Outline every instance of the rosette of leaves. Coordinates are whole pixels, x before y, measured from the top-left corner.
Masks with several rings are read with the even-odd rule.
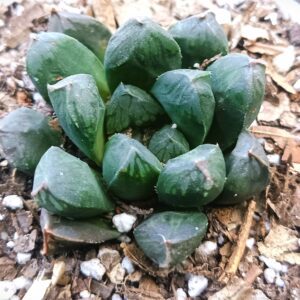
[[[113,210],[114,206],[108,198],[102,184],[100,176],[84,162],[77,158],[69,154],[57,147],[51,147],[42,157],[35,171],[32,194],[40,207],[44,208],[57,215],[73,219],[80,218],[86,218],[96,216]]]
[[[170,159],[174,158],[189,151],[189,145],[183,134],[178,130],[177,131],[176,126],[172,125],[166,125],[158,131],[154,133],[149,143],[148,149],[162,162],[165,163]]]
[[[252,197],[256,196],[265,189],[269,182],[269,162],[262,146],[256,138],[247,132],[243,132],[239,135],[237,143],[232,152],[225,157],[227,179],[223,191],[214,203],[223,205],[239,203],[248,200]]]
[[[162,166],[158,159],[144,146],[139,142],[130,138],[123,134],[116,134],[111,137],[106,145],[103,162],[103,177],[110,191],[112,191],[115,195],[124,200],[130,201],[143,200],[150,197],[154,194],[154,186],[161,170]]]
[[[155,214],[140,224],[134,231],[134,236],[138,245],[150,259],[163,268],[167,268],[175,265],[181,262],[193,252],[198,247],[206,233],[208,224],[207,218],[203,213],[197,212],[174,212],[170,211]]]
[[[95,80],[101,96],[102,96],[105,101],[110,94],[105,77],[104,69],[102,64],[96,56],[85,46],[75,39],[65,34],[54,32],[45,32],[37,35],[30,47],[27,53],[27,57],[26,61],[28,74],[34,84],[45,100],[49,102],[49,99],[47,89],[47,84],[53,84],[62,79],[68,76],[76,74],[89,74],[93,76]]]
[[[111,36],[111,32],[109,30],[106,26],[95,19],[89,16],[80,14],[65,12],[59,12],[53,11],[49,19],[48,26],[48,32],[58,32],[63,33],[72,37],[76,39],[88,48],[98,57],[101,62],[103,62],[105,50],[107,46],[109,40]]]
[[[227,38],[222,28],[218,23],[212,13],[208,13],[202,16],[193,16],[179,21],[170,28],[169,31],[180,47],[182,55],[182,65],[184,68],[193,67],[196,62],[200,64],[206,59],[211,58],[218,54],[226,55],[228,52],[228,43]]]
[[[225,163],[223,155],[218,145],[203,144],[186,153],[168,161],[166,165],[160,174],[157,184],[157,190],[159,201],[171,206],[180,207],[201,207],[211,202],[222,192],[225,181],[226,172],[225,171]]]
[[[261,106],[263,99],[265,87],[265,66],[258,61],[253,59],[246,55],[242,54],[229,54],[219,59],[207,68],[211,73],[212,81],[212,88],[216,102],[215,115],[207,141],[213,143],[219,143],[221,149],[226,149],[234,144],[242,130],[248,128],[255,119]]]
[[[85,155],[99,164],[102,160],[104,149],[104,128],[105,106],[99,94],[95,81],[91,75],[85,74],[78,74],[69,76],[53,85],[48,85],[48,92],[52,105],[62,127],[67,135],[72,141]]]
[[[125,85],[121,82],[114,92],[110,100],[107,104],[106,121],[106,129],[108,134],[119,132],[130,127],[143,127],[155,124],[166,115],[159,103],[150,95],[141,89],[132,85]]]
[[[118,238],[120,234],[117,230],[113,229],[110,222],[98,216],[86,219],[74,220],[67,219],[56,215],[51,214],[45,209],[41,209],[40,219],[40,223],[43,234],[43,254],[48,255],[54,254],[60,252],[64,252],[68,249],[73,249],[74,247],[86,244],[99,244],[109,240]]]
[[[158,100],[168,115],[183,133],[187,139],[191,147],[195,147],[202,144],[210,128],[213,118],[215,103],[214,97],[210,85],[210,73],[205,71],[182,69],[169,71],[159,76],[159,77],[150,91]]]
[[[14,167],[23,172],[32,175],[42,155],[52,146],[59,146],[62,142],[62,137],[60,131],[53,128],[50,124],[50,119],[46,117],[41,113],[25,107],[16,109],[0,120],[0,145],[5,157]]]
[[[116,32],[109,41],[105,55],[104,62],[105,69],[109,86],[112,92],[122,82],[126,84],[131,84],[147,90],[152,86],[157,76],[169,70],[177,69],[181,67],[181,57],[180,48],[171,35],[156,23],[149,19],[137,20],[139,19],[130,19],[122,26]]]

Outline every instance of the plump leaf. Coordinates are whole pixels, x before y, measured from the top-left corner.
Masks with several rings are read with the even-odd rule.
[[[109,41],[105,55],[104,64],[109,86],[112,92],[122,82],[126,84],[131,84],[147,90],[152,86],[157,76],[169,70],[181,68],[181,57],[180,48],[171,35],[154,22],[149,19],[139,20],[135,19],[131,19],[121,26]]]
[[[163,268],[171,267],[181,262],[195,250],[199,245],[206,233],[208,224],[207,218],[203,213],[197,212],[170,212],[172,211],[159,213],[153,215],[138,226],[134,231],[135,239],[139,246],[150,259]]]
[[[165,114],[165,113],[159,103],[151,97],[148,93],[137,87],[120,83],[116,90],[114,92],[111,99],[107,104],[107,114],[106,121],[107,133],[110,134],[121,131],[130,127],[142,127],[157,123]]]
[[[106,145],[103,162],[103,177],[109,188],[114,194],[122,199],[130,201],[142,200],[151,196],[154,192],[154,186],[162,167],[158,159],[144,146],[139,142],[130,138],[123,134],[116,134],[111,137]]]
[[[109,240],[118,238],[120,234],[117,230],[113,229],[107,220],[96,217],[78,220],[71,220],[51,214],[45,209],[41,209],[40,222],[44,238],[43,245],[43,251],[45,255],[51,255],[61,251],[66,251],[66,247],[72,249],[81,245],[88,244],[99,244]]]
[[[222,191],[224,185],[226,172],[225,171],[225,162],[220,148],[216,145],[204,144],[176,158],[169,160],[165,167],[162,171],[158,179],[157,186],[157,192],[160,201],[172,206],[181,207],[200,207],[214,200]]]
[[[182,64],[184,68],[192,67],[196,63],[201,64],[205,59],[209,59],[218,54],[224,55],[228,53],[228,42],[225,34],[221,26],[217,22],[213,14],[209,13],[203,16],[194,16],[181,20],[171,27],[169,31],[180,47],[182,54]]]
[[[263,100],[265,85],[265,66],[259,62],[243,54],[229,54],[215,61],[208,69],[211,73],[212,79],[212,88],[216,101],[216,106],[214,118],[207,141],[213,143],[219,143],[221,149],[226,149],[235,143],[239,135],[242,130],[248,128],[255,119],[258,113]]]
[[[28,51],[26,61],[28,74],[34,84],[46,101],[49,101],[47,90],[47,84],[53,84],[62,79],[68,76],[76,74],[89,74],[93,76],[97,84],[100,93],[105,101],[109,95],[109,91],[105,77],[103,65],[91,51],[77,40],[65,34],[54,32],[50,32],[48,33],[42,33],[38,34]]]
[[[69,154],[57,147],[51,147],[42,157],[35,171],[32,194],[40,207],[42,207],[55,214],[73,219],[78,218],[85,218],[99,215],[113,210],[113,205],[107,197],[102,185],[100,176],[94,171],[84,162],[77,158]]]
[[[265,189],[269,182],[268,158],[267,157],[262,146],[256,138],[247,132],[243,132],[239,135],[237,143],[233,151],[228,155],[225,158],[227,178],[222,194],[218,197],[214,203],[219,204],[230,204],[239,203],[249,199],[252,197],[257,195]]]
[[[148,148],[161,162],[166,163],[169,159],[174,158],[189,151],[189,145],[183,134],[178,130],[177,130],[175,126],[166,125],[161,129],[154,134],[150,140]]]
[[[76,39],[91,50],[99,59],[102,63],[103,62],[105,50],[107,46],[109,40],[111,36],[111,32],[109,30],[106,26],[95,19],[89,16],[80,14],[64,12],[52,12],[48,24],[48,32],[58,32],[63,33],[72,37]]]
[[[32,175],[40,159],[50,146],[59,146],[62,142],[62,137],[60,132],[52,128],[49,124],[50,119],[49,119],[39,112],[28,108],[18,108],[0,120],[0,145],[5,157],[13,166],[21,171]]]
[[[92,76],[87,74],[79,74],[69,76],[53,85],[48,85],[48,93],[55,112],[57,114],[60,124],[68,136],[79,149],[92,160],[93,160],[99,165],[102,160],[104,149],[104,128],[105,106],[101,98],[97,89],[96,83]]]
[[[209,72],[195,70],[181,69],[167,72],[158,77],[151,91],[161,104],[171,119],[183,133],[189,142],[191,147],[195,147],[202,143],[207,134],[212,122],[215,106],[215,102],[210,83],[210,76]]]

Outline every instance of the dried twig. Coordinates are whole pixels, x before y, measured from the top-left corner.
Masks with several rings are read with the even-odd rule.
[[[236,272],[245,250],[247,240],[249,235],[253,217],[255,211],[256,203],[254,200],[251,200],[248,207],[244,221],[244,222],[239,233],[239,237],[235,248],[229,260],[224,272],[219,279],[219,280],[224,282],[227,283],[230,277],[232,277]]]

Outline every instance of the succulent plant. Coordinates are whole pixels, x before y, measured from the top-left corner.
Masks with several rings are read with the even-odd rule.
[[[68,136],[81,151],[98,164],[102,161],[104,149],[104,126],[105,106],[99,94],[95,81],[91,75],[87,74],[78,74],[69,76],[53,85],[48,85],[48,92],[52,105],[62,127]]]
[[[180,48],[171,35],[154,22],[149,19],[137,20],[139,19],[130,19],[122,26],[116,32],[109,41],[105,55],[104,64],[108,82],[111,91],[114,91],[121,81],[126,84],[131,84],[147,90],[152,86],[157,76],[169,70],[181,68],[181,57]]]
[[[107,196],[101,181],[100,175],[90,168],[86,163],[57,147],[51,147],[42,157],[36,169],[34,176],[33,189],[32,194],[40,207],[42,207],[55,214],[72,219],[93,217],[111,211],[114,207]]]
[[[73,13],[63,12],[59,12],[53,11],[49,19],[48,26],[48,32],[58,32],[63,33],[72,37],[76,39],[88,48],[98,57],[101,62],[103,62],[105,50],[107,46],[108,42],[111,36],[111,32],[109,30],[106,26],[99,22],[94,18],[84,15]]]
[[[149,197],[154,194],[154,186],[161,170],[162,166],[158,159],[144,146],[139,142],[130,138],[123,134],[116,134],[111,137],[106,145],[103,162],[103,177],[109,189],[117,196],[124,200],[133,201],[142,200]]]
[[[14,167],[23,172],[29,174],[33,174],[38,163],[43,154],[52,146],[59,146],[62,142],[62,137],[60,131],[52,128],[49,123],[50,119],[49,119],[39,112],[28,108],[18,108],[0,120],[0,146],[6,158]]]
[[[207,218],[203,213],[197,212],[176,212],[169,211],[155,214],[140,224],[134,231],[134,236],[138,245],[150,259],[163,268],[171,267],[181,262],[195,250],[199,245],[206,233],[208,222]]]
[[[225,171],[225,162],[220,148],[216,145],[204,144],[206,145],[201,145],[192,150],[173,159],[169,160],[159,176],[157,184],[157,192],[160,201],[169,205],[179,207],[201,207],[213,201],[222,191],[225,181],[226,172]]]
[[[215,101],[210,84],[210,73],[204,71],[183,69],[181,70],[177,70],[169,71],[161,75],[157,80],[151,90],[152,94],[157,98],[171,119],[183,133],[187,139],[191,147],[195,147],[203,143],[204,139],[206,136],[212,123],[215,105]]]
[[[164,117],[165,113],[160,104],[147,93],[141,89],[132,85],[125,85],[121,82],[114,92],[110,100],[107,104],[106,122],[107,132],[109,134],[121,131],[130,127],[142,127],[149,126],[158,122]]]
[[[102,96],[105,101],[109,95],[109,90],[106,82],[103,65],[92,52],[77,40],[65,34],[54,32],[47,33],[42,33],[38,34],[27,52],[27,57],[26,61],[27,65],[27,71],[32,81],[45,100],[49,102],[49,99],[47,91],[47,84],[53,84],[62,79],[68,76],[76,74],[89,74],[93,76],[96,82],[101,96]],[[78,59],[85,63],[79,63]]]
[[[205,59],[209,59],[218,54],[224,55],[228,53],[228,42],[225,34],[221,26],[217,22],[213,14],[212,13],[208,13],[202,16],[193,16],[179,21],[168,30],[180,47],[182,55],[182,65],[184,68],[193,67],[195,63],[201,64]]]
[[[169,159],[174,158],[189,151],[189,145],[183,134],[173,125],[166,125],[161,129],[154,134],[150,140],[148,148],[161,162],[166,163]]]
[[[212,88],[216,102],[216,106],[214,118],[207,141],[211,143],[219,143],[221,149],[226,149],[234,144],[242,130],[248,128],[255,119],[258,113],[263,100],[265,85],[265,66],[258,61],[251,58],[243,54],[229,54],[214,62],[207,70],[211,71],[212,83]]]
[[[214,203],[219,204],[233,204],[242,202],[248,200],[252,197],[257,195],[265,189],[269,182],[269,172],[268,168],[269,164],[267,157],[262,146],[256,138],[247,132],[243,132],[239,135],[237,143],[232,152],[225,157],[227,179],[223,191]]]

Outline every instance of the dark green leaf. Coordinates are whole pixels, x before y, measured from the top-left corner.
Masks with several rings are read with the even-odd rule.
[[[200,207],[214,200],[222,191],[225,181],[225,162],[220,148],[216,145],[204,144],[176,158],[169,160],[165,167],[162,171],[158,179],[157,186],[157,192],[160,201],[172,206],[181,207]]]
[[[54,85],[48,85],[48,93],[55,112],[57,114],[60,124],[68,136],[79,149],[92,160],[93,160],[99,165],[102,160],[104,149],[104,126],[105,106],[101,98],[97,89],[96,83],[92,76],[87,74],[77,74],[65,78]]]
[[[203,213],[197,212],[161,212],[153,215],[148,219],[139,225],[134,231],[135,238],[139,246],[150,259],[163,268],[173,266],[181,262],[188,256],[198,247],[206,233],[208,224],[207,218]]]

